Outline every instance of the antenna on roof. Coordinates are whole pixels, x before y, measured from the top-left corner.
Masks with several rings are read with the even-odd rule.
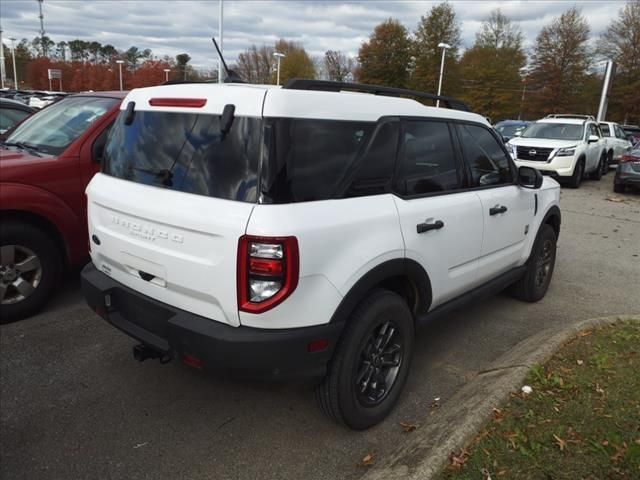
[[[221,51],[215,38],[216,37],[212,37],[212,40],[223,66],[226,76],[224,82],[227,83],[245,83],[243,79],[236,73],[232,70],[228,68]]]

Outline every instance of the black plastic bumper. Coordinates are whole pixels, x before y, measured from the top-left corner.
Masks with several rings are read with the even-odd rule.
[[[141,294],[117,282],[97,269],[90,263],[82,270],[81,281],[83,294],[90,307],[103,318],[119,329],[160,353],[177,359],[194,358],[202,363],[202,368],[231,376],[270,379],[289,378],[318,378],[324,375],[342,328],[342,323],[291,329],[260,329],[242,326],[234,327],[172,307]],[[329,345],[325,350],[312,353],[308,351],[309,343],[327,339]]]

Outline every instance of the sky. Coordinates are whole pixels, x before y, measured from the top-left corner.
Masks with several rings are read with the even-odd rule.
[[[218,36],[219,0],[184,1],[180,0],[44,0],[43,9],[46,34],[56,42],[78,38],[87,41],[97,41],[124,50],[134,45],[141,49],[149,48],[158,56],[188,53],[192,58],[192,65],[201,68],[214,68],[217,64],[217,57],[210,39],[212,35]],[[279,38],[298,41],[314,56],[322,56],[327,49],[343,51],[355,57],[361,43],[367,39],[376,25],[391,17],[399,19],[411,32],[437,1],[377,0],[355,1],[325,0],[318,1],[306,0],[224,0],[223,50],[227,63],[233,63],[238,54],[253,44],[272,44]],[[592,42],[603,32],[625,4],[625,0],[523,0],[503,1],[481,0],[450,1],[461,23],[463,48],[471,46],[481,23],[496,7],[518,24],[525,35],[525,47],[531,47],[540,29],[573,5],[578,6],[590,24]],[[8,37],[32,39],[40,30],[37,0],[0,0],[0,22],[4,43],[8,44]]]

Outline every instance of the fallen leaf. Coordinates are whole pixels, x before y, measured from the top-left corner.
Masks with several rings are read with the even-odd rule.
[[[624,202],[624,199],[616,197],[606,197],[605,200],[608,201],[616,203],[620,203]]]
[[[584,361],[582,360],[577,359],[579,360],[576,361],[577,365],[582,366],[584,363]]]
[[[604,395],[605,391],[602,389],[598,383],[596,383],[595,387],[595,391],[600,394]]]
[[[406,433],[413,431],[417,428],[417,425],[408,423],[406,422],[400,422],[400,425]]]
[[[499,471],[498,470],[497,476],[503,476],[507,474],[508,472],[508,470],[507,469],[503,469]]]
[[[616,463],[625,456],[628,447],[627,446],[626,442],[622,442],[624,443],[620,446],[613,445],[616,450],[616,452],[611,458],[612,463]]]
[[[560,451],[564,451],[564,450],[566,447],[566,442],[556,435],[554,433],[553,436],[555,438],[556,442],[555,442],[559,447]]]
[[[580,337],[584,337],[592,334],[592,331],[590,330],[587,331],[579,332],[577,336]]]
[[[150,442],[143,442],[145,443],[141,443],[134,445],[134,447],[132,448],[136,449],[140,448],[148,444]]]
[[[521,388],[523,389],[521,389],[524,394],[531,394],[533,390],[530,386],[526,385]]]
[[[468,453],[463,450],[459,453],[451,452],[449,455],[450,467],[455,469],[459,469],[464,466],[468,459]]]
[[[371,453],[368,453],[362,460],[362,465],[365,466],[369,466],[372,464],[375,457],[375,454]]]
[[[600,443],[604,446],[608,446],[609,444],[610,443],[606,440],[605,440]]]

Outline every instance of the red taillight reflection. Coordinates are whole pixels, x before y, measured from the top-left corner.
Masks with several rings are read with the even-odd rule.
[[[191,355],[187,355],[189,354],[183,356],[183,363],[188,366],[199,369],[203,368],[204,364],[201,360]]]
[[[277,276],[282,275],[283,271],[283,265],[281,260],[266,259],[260,258],[253,258],[249,257],[249,273],[258,275]]]
[[[310,353],[314,353],[323,351],[327,349],[329,345],[329,341],[325,339],[321,339],[323,340],[317,340],[309,343],[307,347],[308,352]]]

